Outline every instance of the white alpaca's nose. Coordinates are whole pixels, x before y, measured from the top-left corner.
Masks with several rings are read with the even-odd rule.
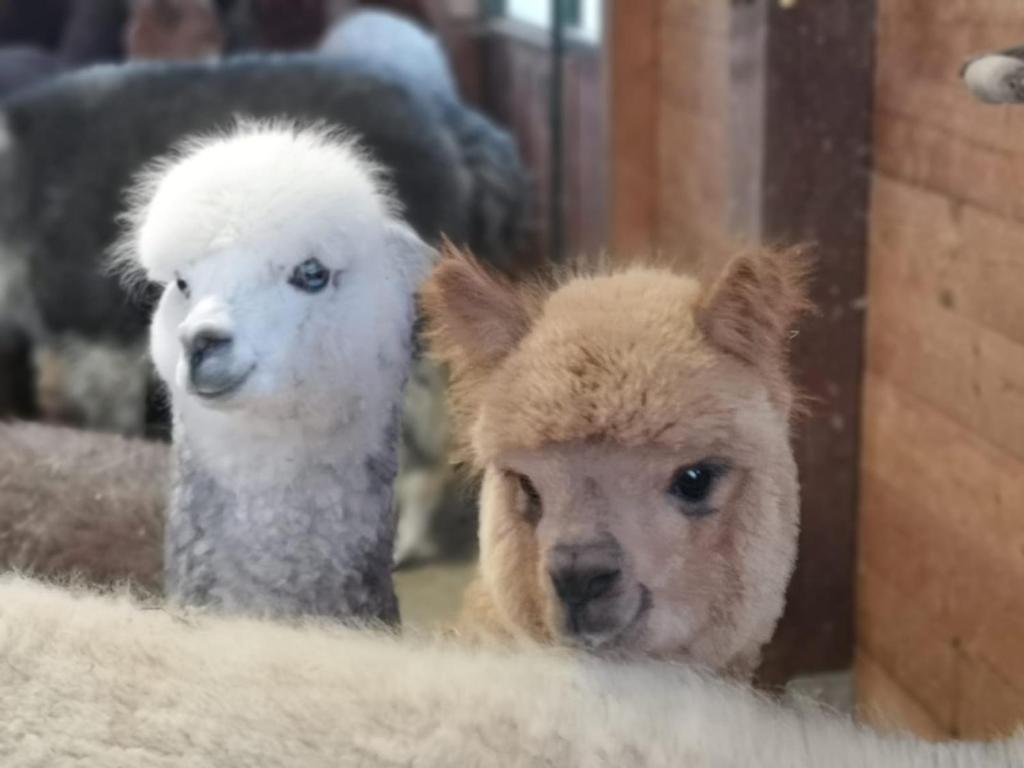
[[[194,306],[178,327],[179,338],[184,349],[188,354],[195,346],[201,346],[210,339],[230,340],[233,335],[233,325],[229,308],[223,300],[215,297],[204,297]]]
[[[188,371],[189,385],[193,392],[204,397],[216,396],[236,387],[240,380],[236,369],[233,351],[233,335],[229,315],[223,303],[213,299],[206,299],[199,303],[179,327],[179,335]]]
[[[200,366],[207,357],[228,352],[233,340],[230,335],[225,335],[222,331],[211,328],[205,328],[199,330],[183,342],[186,354],[189,358],[190,367],[194,369]]]

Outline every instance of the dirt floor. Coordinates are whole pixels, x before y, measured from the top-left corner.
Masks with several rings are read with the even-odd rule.
[[[474,572],[475,564],[471,561],[448,561],[431,563],[399,570],[394,573],[396,591],[399,598],[403,625],[417,629],[437,629],[451,624],[457,616],[461,605],[462,595]]]

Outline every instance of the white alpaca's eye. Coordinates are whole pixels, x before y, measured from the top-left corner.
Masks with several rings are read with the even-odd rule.
[[[190,296],[190,291],[188,283],[183,279],[180,276],[176,275],[176,285],[181,294],[187,298]]]
[[[288,283],[300,290],[310,293],[316,293],[326,287],[330,280],[330,270],[323,265],[317,258],[311,257],[296,266],[288,279]]]

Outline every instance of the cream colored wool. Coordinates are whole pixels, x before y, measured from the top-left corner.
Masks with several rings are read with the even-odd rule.
[[[99,766],[105,768],[179,766],[544,766],[715,768],[746,766],[824,767],[1007,766],[1024,764],[1024,745],[1020,741],[986,745],[936,745],[878,735],[823,713],[787,710],[733,684],[710,680],[681,666],[650,662],[619,665],[548,649],[472,650],[435,640],[406,639],[322,625],[282,625],[134,603],[125,596],[99,596],[8,576],[0,579],[0,764],[5,768]]]

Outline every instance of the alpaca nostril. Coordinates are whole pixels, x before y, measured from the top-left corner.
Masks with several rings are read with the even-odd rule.
[[[572,568],[550,573],[555,591],[561,600],[571,606],[578,607],[607,595],[615,586],[620,578],[622,572],[618,569],[583,569]]]
[[[195,368],[201,364],[206,357],[216,353],[226,351],[232,342],[231,336],[221,331],[201,330],[188,338],[185,344],[189,359],[190,367]]]

